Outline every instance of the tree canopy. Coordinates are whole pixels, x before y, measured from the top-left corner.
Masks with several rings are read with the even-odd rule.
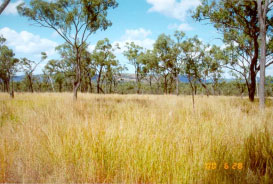
[[[215,28],[223,34],[223,40],[226,45],[229,45],[228,50],[237,56],[235,61],[234,58],[228,60],[231,62],[226,63],[229,69],[233,69],[233,70],[242,74],[246,81],[249,93],[249,99],[254,102],[254,98],[256,87],[256,74],[260,71],[259,56],[260,47],[259,40],[260,33],[258,13],[258,6],[256,1],[240,0],[228,1],[230,0],[222,0],[218,1],[214,0],[202,0],[200,6],[198,6],[193,16],[197,21],[201,21],[208,20],[213,24]],[[272,45],[272,24],[273,18],[271,13],[266,16],[267,28],[267,33],[269,37],[268,45]],[[266,65],[267,67],[273,63],[272,58],[272,51],[268,50],[268,59]],[[268,9],[269,12],[272,9]]]
[[[38,25],[44,27],[53,29],[65,40],[67,44],[71,46],[75,57],[76,69],[75,73],[73,90],[74,92],[74,99],[77,99],[77,92],[81,84],[81,77],[82,69],[81,71],[83,46],[87,42],[90,35],[94,33],[98,30],[106,30],[112,24],[107,18],[107,12],[109,8],[114,8],[118,6],[117,2],[114,0],[64,0],[49,1],[51,2],[40,0],[30,0],[29,6],[23,3],[17,7],[19,14],[28,18],[33,21]]]

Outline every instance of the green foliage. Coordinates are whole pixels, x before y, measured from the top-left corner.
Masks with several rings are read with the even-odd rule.
[[[182,42],[185,37],[185,33],[181,31],[175,31],[174,36],[176,39],[176,41],[173,49],[174,59],[174,73],[177,77],[177,75],[181,74],[182,64],[183,66],[183,61],[185,57],[185,55],[183,51],[183,42]]]
[[[28,87],[30,92],[34,92],[33,87],[33,72],[36,70],[37,66],[47,58],[47,56],[45,52],[42,52],[41,55],[41,60],[38,62],[32,61],[26,58],[22,58],[20,61],[20,70],[25,73],[25,76]]]
[[[254,98],[256,86],[256,76],[260,69],[259,62],[259,55],[260,45],[259,40],[260,32],[257,5],[257,1],[239,0],[235,0],[231,1],[227,0],[222,0],[218,1],[214,0],[209,1],[207,0],[202,0],[200,6],[198,6],[193,16],[197,21],[208,20],[213,24],[215,28],[223,34],[223,42],[227,45],[226,52],[229,57],[225,63],[226,67],[240,74],[245,80],[248,88],[250,101],[254,101]],[[266,22],[268,23],[267,32],[269,38],[272,37],[272,13],[270,13],[271,9],[268,10],[266,17]],[[273,63],[271,58],[272,56],[272,39],[269,39],[267,52],[268,56],[266,67],[267,67]]]
[[[209,95],[209,91],[207,87],[206,80],[211,78],[213,82],[213,93],[214,93],[221,77],[222,72],[220,64],[221,60],[224,60],[225,58],[223,51],[218,47],[214,45],[212,46],[203,44],[198,38],[197,36],[189,39],[183,42],[182,47],[183,52],[185,55],[184,61],[183,70],[189,81],[193,91],[196,93],[196,83],[200,83],[205,90],[207,91],[207,95]]]
[[[31,0],[28,7],[25,3],[20,4],[17,8],[19,14],[28,18],[36,23],[40,26],[49,28],[53,29],[66,41],[66,45],[64,45],[64,49],[71,49],[72,53],[67,56],[70,56],[69,61],[73,60],[72,65],[74,73],[75,72],[73,84],[74,99],[77,99],[77,92],[81,84],[82,78],[82,55],[86,47],[86,43],[89,36],[99,30],[106,30],[110,25],[111,27],[111,22],[107,18],[107,10],[110,8],[116,8],[118,4],[117,4],[115,0],[74,0],[70,1],[66,0],[47,1],[39,0]]]
[[[174,42],[171,38],[171,37],[164,34],[160,34],[154,45],[154,53],[156,57],[156,61],[155,66],[159,72],[159,75],[161,75],[163,79],[164,86],[164,90],[167,95],[168,91],[168,87],[173,80],[172,70],[174,66],[174,56],[173,52]]]
[[[4,91],[8,91],[7,92],[10,90],[9,87],[10,82],[12,79],[12,78],[18,70],[17,71],[17,67],[19,60],[13,57],[15,56],[15,55],[12,50],[8,48],[5,44],[6,39],[1,36],[0,37],[0,81],[3,81],[4,85]]]
[[[98,41],[96,46],[95,49],[92,54],[92,58],[95,62],[93,63],[96,65],[106,66],[111,65],[117,65],[117,60],[115,60],[116,56],[113,53],[114,50],[113,49],[108,38],[103,39],[105,40],[100,40]]]
[[[141,83],[141,82],[146,76],[148,72],[148,69],[145,64],[146,64],[147,55],[143,52],[143,48],[137,45],[133,42],[129,43],[126,43],[126,47],[127,49],[128,50],[124,51],[124,56],[126,56],[129,61],[131,65],[133,65],[135,70],[135,74],[137,86],[137,93],[140,93]]]
[[[50,81],[48,82],[52,83],[52,81],[52,77],[53,79],[59,86],[59,92],[62,92],[62,86],[64,82],[64,81],[68,75],[68,71],[65,70],[66,67],[63,65],[65,65],[64,60],[50,60],[46,65],[44,71],[45,74],[48,75]],[[52,86],[54,91],[55,89],[53,85],[54,84],[51,84],[51,88]]]
[[[265,80],[265,92],[266,94],[264,95],[269,96],[273,96],[273,77],[271,76],[267,76]]]
[[[93,1],[87,0],[74,0],[70,1],[66,0],[47,1],[39,0],[32,0],[28,6],[24,3],[20,4],[17,8],[20,15],[28,17],[31,20],[44,27],[48,27],[53,29],[59,33],[68,43],[72,45],[74,44],[69,38],[69,34],[76,32],[75,39],[74,37],[75,42],[80,42],[76,45],[81,45],[83,41],[87,41],[86,40],[90,34],[95,32],[100,29],[105,30],[110,26],[111,26],[111,22],[107,18],[107,10],[110,8],[114,8],[118,5],[115,0],[97,0]],[[80,28],[76,30],[75,28]]]
[[[16,71],[16,66],[18,63],[18,59],[15,59],[14,56],[15,55],[12,50],[8,48],[8,47],[4,45],[5,46],[1,46],[0,51],[1,52],[0,59],[0,73],[1,77],[3,80],[8,79],[13,75],[14,75],[17,70]]]
[[[112,90],[112,86],[114,82],[114,85],[117,81],[116,77],[122,69],[122,68],[119,64],[117,59],[113,52],[115,50],[110,43],[109,39],[107,37],[103,40],[98,41],[94,51],[93,52],[91,56],[91,60],[93,60],[93,65],[92,67],[95,71],[96,76],[97,74],[97,91],[98,93],[103,92],[103,93],[107,92],[105,91],[101,88],[103,82],[105,81],[108,85],[108,89],[111,94]]]

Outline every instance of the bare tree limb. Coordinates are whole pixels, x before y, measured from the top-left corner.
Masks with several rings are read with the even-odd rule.
[[[4,10],[7,6],[9,4],[10,0],[6,0],[1,4],[0,9],[0,16]]]

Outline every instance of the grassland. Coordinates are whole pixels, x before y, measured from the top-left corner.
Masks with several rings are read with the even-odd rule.
[[[191,96],[174,96],[102,95],[80,94],[77,102],[73,102],[72,95],[68,93],[56,94],[47,93],[41,94],[16,94],[16,98],[12,101],[7,94],[1,93],[0,101],[0,182],[51,183],[189,183],[272,183],[273,176],[273,101],[268,99],[266,109],[263,113],[259,111],[257,102],[251,103],[246,99],[242,99],[235,97],[207,97],[197,96],[196,101],[196,109],[192,110]]]

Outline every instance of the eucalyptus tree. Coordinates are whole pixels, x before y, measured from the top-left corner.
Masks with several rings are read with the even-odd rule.
[[[92,81],[95,76],[96,72],[96,69],[94,61],[92,58],[92,54],[86,49],[84,53],[83,54],[83,61],[84,61],[82,65],[83,71],[83,81],[85,83],[84,88],[86,89],[81,89],[86,91],[87,92],[88,91],[92,93],[93,91],[93,86]]]
[[[118,60],[117,62],[116,57],[113,52],[114,52],[114,49],[110,42],[108,38],[103,39],[105,40],[99,40],[96,45],[95,49],[92,54],[92,58],[94,61],[95,68],[97,77],[97,93],[101,93],[99,92],[105,93],[101,86],[101,85],[105,78],[105,74],[108,72],[106,71],[110,72],[110,68],[118,65]]]
[[[142,63],[144,54],[143,48],[137,45],[133,42],[129,43],[126,43],[126,47],[127,49],[128,50],[124,51],[124,56],[126,56],[130,63],[130,64],[134,66],[135,72],[136,81],[137,87],[137,92],[139,95],[141,86],[141,81],[146,77],[147,73],[146,67],[145,66],[143,62]]]
[[[75,79],[77,74],[78,66],[76,60],[76,56],[74,52],[73,51],[73,47],[70,45],[66,43],[63,44],[56,47],[56,50],[59,54],[61,56],[61,60],[57,60],[57,64],[61,67],[56,68],[64,74],[66,79],[65,82],[67,81],[71,82],[74,87],[73,79]],[[93,76],[92,72],[90,67],[92,63],[90,62],[91,58],[90,54],[88,50],[88,46],[85,42],[82,46],[80,56],[81,54],[81,65],[79,66],[81,71],[80,82],[81,83],[80,87],[82,91],[87,90],[84,88],[88,88],[88,84],[86,85],[89,81],[89,85]],[[92,84],[90,85],[91,89],[92,89]]]
[[[111,21],[107,20],[107,10],[110,8],[114,8],[118,6],[116,0],[59,0],[52,1],[40,0],[31,0],[28,7],[25,3],[18,6],[17,8],[20,15],[25,16],[36,23],[40,26],[52,29],[56,31],[66,42],[69,45],[73,48],[73,52],[75,57],[76,74],[74,78],[73,87],[74,99],[77,100],[77,92],[81,84],[81,76],[82,50],[84,45],[87,41],[91,34],[92,34],[99,30],[105,30],[111,25]]]
[[[29,91],[32,93],[34,92],[33,85],[33,74],[39,64],[44,61],[47,57],[46,53],[44,52],[41,53],[42,56],[40,61],[36,63],[35,61],[30,60],[26,58],[22,58],[20,61],[20,70],[25,73],[25,78],[27,79],[28,87]]]
[[[122,72],[127,69],[126,68],[125,66],[122,66],[116,61],[115,65],[108,65],[105,72],[104,77],[106,81],[105,90],[105,92],[107,92],[111,94],[113,92],[115,92],[120,78],[122,78]]]
[[[208,47],[205,52],[205,57],[203,61],[203,65],[204,69],[203,72],[204,80],[205,82],[208,78],[209,79],[212,81],[213,94],[216,95],[216,90],[219,86],[220,80],[222,76],[223,72],[221,64],[225,61],[227,60],[227,56],[226,56],[224,51],[219,47],[214,45]]]
[[[127,65],[123,65],[119,64],[118,66],[114,68],[114,72],[113,72],[114,74],[112,80],[113,86],[116,93],[117,91],[118,86],[123,80],[123,78],[122,77],[124,72],[128,70],[129,69],[125,66]]]
[[[2,37],[0,35],[0,78],[3,82],[4,86],[4,91],[9,92],[11,97],[13,98],[14,96],[13,82],[13,78],[18,69],[17,67],[18,65],[19,60],[13,57],[15,56],[15,55],[11,49],[10,49],[4,44],[6,40]],[[10,89],[10,82],[12,82],[12,86]]]
[[[56,47],[55,50],[57,51],[61,58],[60,60],[56,60],[57,64],[61,67],[62,72],[65,73],[67,78],[71,81],[76,78],[77,72],[77,65],[75,53],[73,51],[73,47],[70,45],[66,43],[65,43]],[[80,68],[82,71],[82,62]],[[74,85],[72,81],[73,86],[74,88]],[[82,56],[82,53],[81,54]]]
[[[42,82],[43,90],[47,91],[51,91],[55,92],[55,87],[53,82],[52,77],[49,72],[48,74],[47,71],[43,70],[42,69],[43,74],[42,75]]]
[[[199,52],[200,51],[196,50],[196,44],[200,43],[200,40],[191,38],[183,42],[182,47],[183,51],[185,55],[183,67],[183,71],[185,75],[186,75],[189,82],[191,89],[192,99],[193,105],[193,109],[195,106],[195,102],[194,95],[196,94],[197,88],[197,79],[195,75],[198,71],[198,66],[196,62],[195,58],[198,57]],[[196,42],[198,43],[195,43]]]
[[[174,55],[174,75],[176,79],[176,94],[179,95],[179,76],[181,72],[182,67],[185,56],[183,52],[182,47],[183,42],[182,42],[185,37],[185,33],[182,31],[176,31],[174,35],[174,36],[176,39],[176,41],[173,49]]]
[[[155,67],[154,63],[156,60],[155,56],[154,58],[152,57],[153,55],[151,50],[146,50],[142,52],[141,52],[138,58],[137,57],[137,62],[141,64],[140,81],[143,81],[145,78],[148,82],[151,90],[152,92],[152,80],[154,76],[153,75],[152,71],[154,71]]]
[[[184,54],[185,54],[185,61],[184,63],[191,73],[191,77],[193,77],[195,82],[197,82],[205,89],[207,97],[210,93],[207,87],[207,80],[209,76],[209,74],[213,71],[212,67],[214,67],[216,61],[212,59],[213,57],[211,50],[211,46],[209,45],[203,44],[203,43],[196,35],[195,37],[187,39],[187,40],[183,42],[183,46],[182,46]],[[196,93],[196,86],[195,88],[195,95]]]
[[[154,53],[156,56],[156,60],[157,62],[155,67],[159,70],[159,75],[161,75],[163,79],[164,87],[164,93],[167,94],[168,92],[168,88],[172,83],[173,71],[172,73],[174,66],[174,56],[173,52],[174,42],[171,38],[171,37],[164,34],[161,34],[157,39],[154,45]]]
[[[142,53],[141,53],[138,59],[139,62],[142,63],[143,67],[142,67],[143,69],[142,70],[144,71],[143,74],[146,74],[141,76],[145,77],[145,75],[147,80],[148,78],[149,85],[152,93],[153,90],[152,87],[152,82],[153,80],[157,82],[157,86],[158,90],[157,93],[159,93],[159,89],[160,85],[159,84],[160,80],[160,76],[159,74],[160,72],[156,56],[155,52],[152,50],[146,50]]]
[[[53,91],[55,91],[55,89],[54,84],[55,83],[57,83],[58,84],[59,92],[62,92],[64,81],[66,80],[66,76],[67,76],[65,68],[65,64],[63,60],[49,60],[47,64],[46,64],[44,68],[44,72],[47,76],[48,75],[51,85]],[[54,81],[54,82],[53,84],[52,78]]]
[[[267,21],[267,17],[271,9],[270,8],[270,7],[273,3],[273,1],[271,0],[257,0],[258,7],[258,15],[260,32],[261,44],[261,48],[260,67],[260,86],[259,90],[260,104],[260,108],[263,109],[265,108],[265,77],[266,57],[266,40],[268,25]]]
[[[213,26],[223,34],[223,41],[228,45],[233,45],[234,51],[238,57],[236,58],[237,60],[230,59],[226,64],[227,68],[231,69],[241,74],[245,78],[248,89],[250,101],[254,101],[255,92],[256,88],[256,78],[257,74],[260,70],[259,57],[260,48],[259,39],[260,33],[261,31],[259,25],[258,6],[257,1],[241,0],[232,0],[234,1],[226,0],[202,0],[200,6],[198,6],[193,16],[197,21],[208,20],[215,25]],[[268,35],[272,35],[272,13],[267,15],[269,16],[264,16],[264,20],[267,24],[267,29],[266,31]],[[273,63],[272,60],[268,60],[264,67],[267,67]],[[272,6],[267,10],[267,12],[271,10]],[[267,54],[272,56],[272,52]]]
[[[207,96],[209,96],[209,91],[207,87],[206,80],[209,75],[210,72],[214,71],[213,67],[216,67],[215,64],[216,61],[213,59],[210,51],[210,47],[209,45],[205,45],[199,40],[197,36],[193,37],[186,40],[182,42],[182,50],[185,55],[183,62],[183,71],[186,76],[187,76],[191,89],[192,93],[193,106],[194,108],[194,95],[196,94],[197,90],[197,84],[199,83],[206,91]]]
[[[8,5],[10,1],[11,0],[4,0],[4,2],[2,2],[1,6],[0,4],[0,16],[4,10]]]

